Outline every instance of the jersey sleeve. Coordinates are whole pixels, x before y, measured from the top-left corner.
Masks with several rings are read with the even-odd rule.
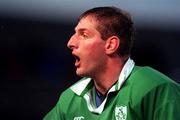
[[[149,93],[144,100],[146,101],[144,105],[142,106],[146,106],[144,108],[144,117],[148,120],[180,120],[180,113],[179,115],[180,109],[180,86],[177,84],[170,83],[166,83],[159,86]]]
[[[160,97],[157,99],[159,99],[157,103],[158,103],[157,106],[154,116],[154,119],[163,120],[180,120],[180,113],[179,115],[180,109],[180,86],[177,84],[169,84],[165,86],[161,89],[160,90]]]
[[[61,99],[59,99],[57,103],[53,109],[49,112],[48,113],[43,119],[44,120],[65,120],[63,116],[64,116],[61,110],[62,110],[61,107]]]
[[[155,120],[157,119],[158,120],[180,120],[180,113],[179,115],[180,107],[180,100],[179,102],[175,100],[176,101],[173,101],[166,103],[165,104],[160,106],[157,110],[155,116],[154,115]]]
[[[42,119],[45,120],[65,120],[60,116],[62,115],[58,112],[57,111],[57,106],[56,106]]]
[[[45,120],[62,120],[69,119],[67,115],[67,111],[68,111],[70,107],[70,103],[74,100],[72,100],[74,93],[69,89],[65,90],[64,92],[62,92],[58,101],[54,108],[42,119]]]

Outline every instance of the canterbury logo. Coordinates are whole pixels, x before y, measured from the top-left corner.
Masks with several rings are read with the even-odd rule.
[[[74,117],[74,119],[72,120],[84,120],[84,117],[82,116],[78,116],[80,117]]]

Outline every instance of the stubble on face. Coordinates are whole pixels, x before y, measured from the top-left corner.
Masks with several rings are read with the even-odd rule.
[[[80,60],[80,64],[77,68],[76,70],[76,74],[79,76],[86,77],[94,77],[98,74],[102,73],[105,68],[106,60],[106,56],[104,52],[104,47],[105,43],[104,39],[103,41],[100,34],[96,29],[96,22],[93,17],[86,17],[82,19],[81,19],[77,26],[76,27],[77,30],[82,28],[85,29],[91,33],[91,37],[90,37],[79,42],[78,51],[77,49],[78,56]]]

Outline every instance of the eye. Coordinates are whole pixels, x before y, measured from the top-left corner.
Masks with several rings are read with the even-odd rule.
[[[88,38],[88,35],[86,33],[82,32],[80,35],[81,37],[85,39],[86,38]]]
[[[88,38],[88,37],[86,34],[82,34],[83,39],[84,38]]]

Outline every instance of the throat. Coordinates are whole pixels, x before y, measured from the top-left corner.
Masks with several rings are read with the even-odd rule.
[[[95,101],[96,107],[99,107],[102,103],[106,97],[107,93],[105,94],[100,93],[96,88],[94,88],[95,90],[94,89],[95,93],[94,91],[95,95]]]

